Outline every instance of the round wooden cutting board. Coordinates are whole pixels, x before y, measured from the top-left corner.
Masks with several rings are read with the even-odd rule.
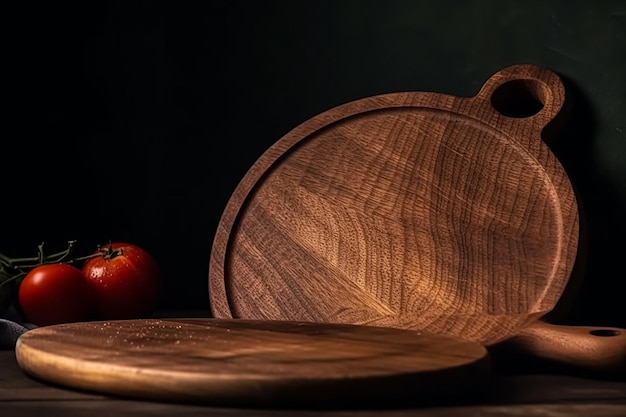
[[[493,75],[474,98],[461,98],[433,93],[396,93],[361,99],[327,111],[301,124],[268,149],[242,179],[225,209],[212,248],[209,276],[210,303],[215,317],[298,320],[366,324],[444,332],[489,344],[505,339],[553,308],[567,283],[577,253],[578,215],[576,198],[564,169],[541,139],[542,130],[558,113],[564,101],[563,85],[554,73],[532,66],[515,66]],[[517,96],[542,108],[528,117],[509,117],[500,112],[520,113],[514,105]]]
[[[509,339],[535,324],[556,305],[567,284],[577,256],[579,227],[577,199],[565,170],[542,139],[545,127],[557,118],[564,102],[564,86],[556,73],[533,65],[517,65],[501,70],[488,79],[476,96],[467,98],[427,92],[392,93],[357,100],[329,110],[310,119],[286,134],[261,156],[242,179],[223,212],[212,247],[209,275],[209,293],[212,311],[215,317],[366,324],[428,331],[453,335],[490,345]],[[544,338],[554,333],[541,330]]]
[[[287,407],[332,407],[342,405],[369,407],[470,399],[484,388],[489,376],[490,361],[486,349],[479,344],[448,336],[396,329],[351,325],[211,319],[150,319],[76,323],[41,327],[27,332],[20,337],[15,350],[18,363],[28,374],[45,381],[77,389],[150,400],[202,403],[217,405]]]

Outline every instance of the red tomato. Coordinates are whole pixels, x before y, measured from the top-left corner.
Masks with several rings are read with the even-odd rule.
[[[82,272],[75,267],[65,264],[46,264],[35,267],[25,276],[18,289],[18,300],[20,308],[27,319],[35,325],[41,326],[89,320],[92,304],[91,291]]]
[[[135,245],[127,243],[111,243],[103,246],[99,252],[101,256],[89,259],[83,266],[82,271],[94,290],[96,314],[98,318],[103,320],[140,318],[149,314],[155,309],[161,290],[161,276],[159,268],[156,262],[148,252]]]

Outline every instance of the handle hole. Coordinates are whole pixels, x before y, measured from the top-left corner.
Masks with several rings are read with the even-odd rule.
[[[505,116],[515,118],[524,118],[534,116],[542,110],[546,101],[546,92],[547,86],[539,81],[531,79],[520,79],[506,82],[498,87],[493,93],[491,97],[491,104],[498,112]]]
[[[605,337],[611,337],[618,336],[622,333],[620,331],[611,329],[598,329],[594,330],[591,330],[589,333],[594,336]]]

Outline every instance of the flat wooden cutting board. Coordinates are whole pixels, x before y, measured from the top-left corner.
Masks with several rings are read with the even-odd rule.
[[[35,378],[66,387],[128,397],[162,401],[207,403],[217,405],[287,407],[325,407],[343,405],[370,407],[374,405],[396,406],[409,403],[432,403],[442,400],[466,400],[481,392],[489,378],[490,359],[483,345],[449,336],[389,328],[341,324],[192,318],[188,319],[151,319],[74,323],[37,328],[21,336],[16,347],[17,360],[22,369]]]

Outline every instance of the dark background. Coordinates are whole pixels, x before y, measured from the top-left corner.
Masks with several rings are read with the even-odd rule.
[[[588,260],[581,289],[563,322],[626,326],[623,290],[626,222],[626,5],[624,1],[348,1],[234,1],[4,2],[2,7],[3,47],[3,129],[0,165],[3,227],[0,231],[0,252],[13,257],[34,255],[38,243],[45,241],[50,251],[63,248],[67,240],[77,239],[83,251],[109,240],[134,242],[154,254],[163,269],[166,287],[162,308],[208,308],[207,277],[210,248],[219,217],[237,183],[262,152],[296,125],[331,107],[366,96],[397,91],[433,91],[461,96],[472,96],[492,73],[515,63],[534,63],[550,68],[566,79],[575,114],[552,146],[578,190],[587,225]]]

